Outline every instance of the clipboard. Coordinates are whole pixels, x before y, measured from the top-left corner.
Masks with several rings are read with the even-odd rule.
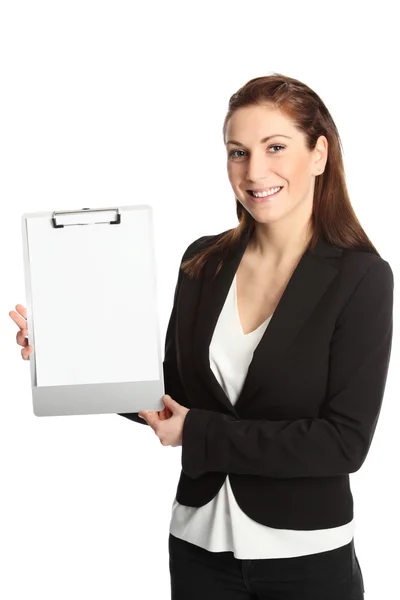
[[[33,411],[36,416],[49,416],[135,412],[163,409],[164,382],[157,300],[156,269],[152,207],[148,204],[112,208],[86,208],[69,211],[37,212],[22,215],[23,250],[28,329],[28,343],[33,346],[30,365]]]

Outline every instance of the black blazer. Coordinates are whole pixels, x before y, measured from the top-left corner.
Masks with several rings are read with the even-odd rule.
[[[212,500],[222,486],[228,473],[234,496],[241,509],[252,519],[269,527],[299,530],[324,529],[344,525],[353,519],[353,500],[348,475],[359,470],[367,456],[381,409],[391,352],[393,320],[392,316],[394,281],[390,264],[374,253],[343,249],[320,240],[314,250],[309,249],[303,254],[255,351],[239,398],[233,406],[211,371],[209,361],[209,345],[220,313],[249,239],[247,234],[227,257],[219,274],[213,279],[218,257],[212,256],[199,279],[190,279],[180,268],[165,343],[165,357],[163,363],[165,392],[181,404],[191,409],[185,419],[182,437],[182,467],[176,498],[179,503],[198,508]],[[222,234],[201,237],[189,245],[183,256],[183,260]],[[124,417],[146,424],[136,413],[123,413]]]

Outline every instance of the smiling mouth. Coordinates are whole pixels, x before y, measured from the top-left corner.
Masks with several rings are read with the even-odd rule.
[[[253,202],[267,201],[268,199],[272,199],[278,195],[283,188],[283,186],[275,186],[280,188],[275,192],[271,194],[268,194],[264,196],[254,196],[252,190],[246,190],[246,192],[249,196]],[[275,188],[270,188],[273,189]]]
[[[277,188],[281,188],[284,186],[275,185],[277,186],[268,186],[267,188],[249,189],[245,191],[259,193],[263,192],[267,192]]]

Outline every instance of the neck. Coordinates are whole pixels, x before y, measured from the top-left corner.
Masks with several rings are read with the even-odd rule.
[[[247,248],[255,259],[266,265],[276,268],[284,267],[297,261],[303,255],[312,235],[312,231],[308,228],[294,234],[282,235],[284,234],[276,235],[271,229],[267,232],[261,228],[256,228]]]

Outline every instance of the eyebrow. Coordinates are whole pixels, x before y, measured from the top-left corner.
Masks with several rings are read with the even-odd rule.
[[[284,137],[289,139],[293,139],[291,137],[283,134],[273,134],[271,135],[266,137],[260,140],[260,143],[264,143],[268,141],[270,139],[274,137]],[[234,144],[240,146],[245,147],[244,144],[234,140],[228,140],[226,143],[226,145],[230,144]]]

